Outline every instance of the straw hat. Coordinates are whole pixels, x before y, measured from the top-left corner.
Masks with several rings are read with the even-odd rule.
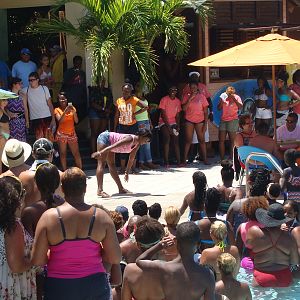
[[[3,150],[2,156],[2,160],[3,164],[10,168],[17,167],[21,165],[30,157],[31,153],[31,146],[28,144],[24,142],[19,141],[15,139],[11,139],[7,141]]]

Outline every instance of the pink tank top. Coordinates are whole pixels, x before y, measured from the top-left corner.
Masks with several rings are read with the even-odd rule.
[[[132,142],[125,144],[124,144],[110,151],[112,152],[119,153],[130,153],[137,145],[136,143],[135,145],[134,135],[126,134],[122,134],[114,132],[110,132],[109,135],[109,140],[111,145],[112,145],[125,138],[129,136],[130,136],[133,138]]]
[[[246,247],[247,247],[246,240],[247,233],[249,229],[253,226],[257,226],[261,228],[262,228],[265,226],[263,225],[257,221],[253,220],[246,222],[241,224],[240,230],[241,234],[241,237]]]
[[[58,244],[50,246],[50,253],[47,266],[47,271],[48,277],[57,278],[73,279],[86,277],[98,273],[104,273],[106,272],[102,263],[101,251],[101,247],[100,243],[92,240],[90,236],[92,232],[93,226],[95,220],[96,208],[95,209],[90,224],[87,238],[70,239],[66,239],[66,233],[63,221],[59,209],[56,207],[58,214],[64,239]]]

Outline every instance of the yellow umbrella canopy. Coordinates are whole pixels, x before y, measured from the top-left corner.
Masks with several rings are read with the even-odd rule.
[[[275,65],[283,65],[300,64],[300,41],[288,37],[273,33],[271,33],[253,40],[209,56],[191,63],[188,65],[195,66],[212,67],[257,66],[272,66],[273,103],[274,115],[274,128],[276,128],[276,104],[275,81]],[[277,140],[276,134],[276,130],[274,130],[275,140]]]
[[[248,66],[271,65],[269,66],[281,65],[300,64],[300,41],[281,35],[271,33],[253,40],[209,56],[191,63],[188,65],[196,66],[211,67]]]

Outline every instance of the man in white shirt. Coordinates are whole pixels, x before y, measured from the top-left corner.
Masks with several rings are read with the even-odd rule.
[[[280,150],[284,151],[288,149],[295,149],[298,147],[297,144],[293,143],[293,141],[298,140],[299,142],[300,138],[300,126],[298,125],[297,124],[298,120],[298,116],[296,113],[292,112],[293,113],[289,113],[286,120],[286,124],[283,125],[278,128],[277,129],[277,140],[280,142],[284,142],[285,144],[284,145],[280,145]],[[287,142],[291,141],[291,144],[287,143]]]
[[[49,91],[47,87],[39,84],[39,77],[37,72],[33,72],[29,74],[28,80],[31,86],[22,89],[21,93],[22,93],[24,104],[26,124],[26,127],[29,128],[29,120],[31,123],[36,139],[44,138],[49,136],[50,131],[54,132],[56,124],[54,114],[54,110]]]
[[[21,78],[23,83],[23,87],[27,87],[29,85],[28,78],[29,74],[33,72],[36,72],[37,68],[36,64],[30,60],[32,52],[27,48],[23,48],[21,51],[21,59],[13,65],[12,70],[12,77],[16,77]]]

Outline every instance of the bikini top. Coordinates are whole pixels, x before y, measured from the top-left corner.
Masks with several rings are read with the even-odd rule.
[[[263,93],[258,95],[255,95],[255,100],[260,100],[267,101],[268,100],[268,96],[264,93],[266,92]]]
[[[291,97],[289,95],[285,94],[280,94],[279,96],[279,100],[282,102],[287,102],[291,101]]]
[[[9,121],[9,117],[4,113],[3,113],[0,119],[0,123],[8,123]]]

